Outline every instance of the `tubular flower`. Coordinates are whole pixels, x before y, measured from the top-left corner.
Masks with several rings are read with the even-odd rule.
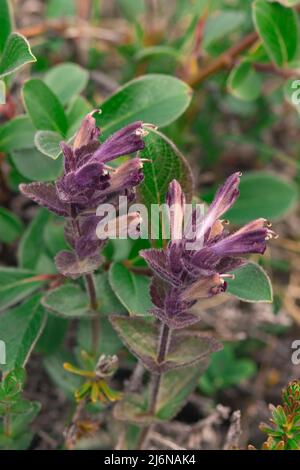
[[[96,227],[101,218],[96,216],[96,209],[99,204],[106,203],[117,204],[118,196],[127,196],[131,201],[134,196],[135,187],[142,181],[143,177],[142,169],[143,165],[142,160],[136,157],[113,169],[107,164],[118,157],[135,153],[144,148],[143,138],[147,133],[141,121],[134,122],[115,133],[100,145],[99,139],[100,131],[97,127],[93,112],[85,117],[74,139],[72,146],[62,142],[61,147],[64,160],[64,168],[63,175],[54,183],[44,183],[36,182],[29,184],[20,184],[20,190],[24,195],[58,215],[66,218],[66,239],[74,251],[64,251],[58,254],[56,261],[57,268],[63,275],[74,278],[90,273],[99,267],[101,259],[98,253],[101,246],[105,241],[98,239],[96,235]]]
[[[225,227],[226,223],[220,218],[234,204],[239,194],[240,173],[234,173],[217,192],[215,197],[207,212],[199,218],[194,210],[185,226],[183,222],[186,208],[185,198],[179,183],[175,179],[170,183],[166,201],[169,208],[170,240],[166,249],[151,249],[140,251],[141,255],[146,261],[155,274],[151,287],[151,295],[155,308],[151,311],[154,315],[171,328],[178,329],[199,321],[199,317],[191,311],[191,307],[199,300],[225,292],[227,287],[226,278],[231,277],[230,272],[246,263],[244,255],[254,253],[263,254],[266,248],[266,242],[275,235],[266,220],[261,218],[249,223],[231,235]]]

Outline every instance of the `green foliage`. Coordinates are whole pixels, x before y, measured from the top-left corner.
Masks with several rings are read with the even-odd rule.
[[[288,211],[294,207],[298,199],[298,188],[293,183],[273,174],[260,171],[262,172],[249,172],[244,174],[241,179],[240,190],[240,196],[233,208],[228,211],[226,215],[231,223],[244,224],[256,218],[263,217],[270,220],[276,220],[285,215]]]
[[[46,74],[44,78],[45,82],[52,91],[57,97],[63,105],[65,105],[70,102],[73,98],[82,92],[86,86],[88,81],[88,73],[85,69],[75,64],[69,63],[65,63],[56,66],[50,69]]]
[[[7,77],[15,72],[25,65],[36,61],[35,57],[32,53],[29,43],[25,37],[21,34],[12,32],[13,25],[13,21],[10,4],[9,0],[0,0],[0,22],[1,26],[0,37],[0,106],[6,102],[6,87]]]
[[[245,60],[233,68],[228,78],[228,88],[231,93],[236,97],[243,100],[247,101],[251,101],[257,99],[261,92],[261,86],[262,84],[260,75],[257,73],[249,61]]]
[[[273,295],[272,286],[269,278],[265,271],[258,265],[252,262],[248,262],[247,264],[232,272],[234,279],[228,279],[228,287],[227,292],[244,301],[249,302],[273,302]]]
[[[2,80],[0,80],[0,105],[5,104],[5,100],[6,100],[5,96],[6,90],[5,82]]]
[[[24,36],[18,33],[12,33],[8,38],[4,48],[2,56],[0,62],[0,77],[4,77],[11,74],[16,71],[24,65],[31,62],[35,62],[36,60],[35,56],[32,53],[28,42]]]
[[[5,124],[0,127],[0,148],[1,152],[8,153],[14,150],[32,148],[33,144],[34,132],[34,127],[28,117],[24,115],[20,115],[15,118],[9,121]]]
[[[45,316],[43,308],[40,305],[40,295],[36,295],[19,306],[7,311],[1,315],[0,320],[1,337],[6,345],[6,354],[7,360],[6,364],[0,366],[0,370],[5,371],[10,371],[16,367],[24,367],[26,364],[33,349],[35,344],[39,337],[45,324]]]
[[[148,268],[138,251],[152,246],[165,247],[165,227],[160,218],[155,229],[158,240],[151,233],[147,240],[110,240],[102,251],[103,265],[94,275],[95,298],[84,278],[70,282],[57,272],[54,259],[59,251],[70,250],[71,238],[65,239],[64,220],[41,209],[36,212],[29,201],[17,195],[19,183],[34,181],[55,182],[63,173],[63,160],[60,145],[62,139],[71,146],[83,118],[95,108],[102,111],[95,116],[101,131],[101,143],[116,131],[137,120],[143,121],[145,148],[136,155],[143,158],[144,181],[137,187],[137,201],[150,209],[152,204],[163,205],[170,182],[174,179],[180,182],[188,202],[194,201],[195,187],[206,202],[211,202],[210,186],[223,180],[230,172],[247,169],[241,179],[239,200],[224,216],[233,224],[240,225],[261,217],[279,222],[298,204],[299,168],[298,147],[291,137],[296,134],[300,98],[297,81],[299,65],[299,0],[214,0],[176,1],[172,7],[166,2],[118,0],[112,11],[121,17],[106,19],[106,9],[95,0],[87,13],[80,3],[73,0],[48,0],[45,7],[47,31],[33,40],[35,58],[25,37],[14,31],[9,1],[0,0],[0,106],[0,177],[1,187],[0,230],[0,342],[5,341],[7,363],[0,366],[2,381],[0,385],[0,449],[26,449],[33,440],[30,425],[40,409],[39,403],[24,400],[25,368],[34,349],[43,359],[43,366],[56,387],[65,393],[68,400],[81,399],[92,401],[121,398],[98,376],[97,359],[101,355],[119,355],[120,367],[116,383],[120,383],[138,361],[146,370],[141,380],[143,387],[138,393],[127,393],[114,407],[114,417],[129,423],[124,441],[129,448],[137,447],[141,427],[173,419],[183,407],[193,389],[213,397],[230,387],[238,387],[255,375],[256,365],[237,345],[225,344],[224,350],[212,335],[192,325],[171,331],[165,354],[159,355],[163,330],[153,314],[155,297]],[[283,404],[271,410],[273,423],[262,428],[269,436],[264,449],[299,449],[299,382],[294,382],[283,392]],[[273,302],[273,291],[269,277],[260,265],[250,261],[233,272],[234,278],[226,278],[228,294],[246,302]],[[285,258],[285,240],[282,261],[273,248],[266,264],[276,276],[280,270],[280,291],[275,283],[276,305],[283,305],[281,278],[291,269]],[[34,63],[30,75],[10,77],[28,63]],[[159,374],[158,387],[153,398],[153,385]],[[74,436],[78,430],[76,419],[71,425]],[[280,224],[278,232],[286,236],[284,225]],[[23,98],[23,111],[19,104],[20,90]],[[196,306],[201,320],[201,300]],[[104,404],[91,410],[103,411]],[[158,280],[160,292],[165,282]],[[141,234],[148,220],[144,217]],[[88,359],[88,365],[83,359],[82,350]],[[111,415],[108,406],[104,417]],[[81,14],[87,19],[77,21]]]
[[[25,378],[25,372],[23,368],[17,367],[8,373],[2,380],[0,384],[0,450],[19,450],[26,449],[29,445],[33,436],[31,432],[28,432],[28,426],[38,413],[40,409],[40,403],[23,399],[22,394]]]
[[[216,14],[208,18],[205,27],[203,42],[203,48],[209,51],[211,46],[221,41],[231,33],[237,30],[242,26],[245,21],[246,17],[244,12],[240,11],[228,10],[221,10]]]
[[[42,302],[45,308],[49,311],[57,315],[67,318],[77,318],[86,317],[91,315],[88,298],[86,294],[79,286],[71,284],[65,284],[47,293]]]
[[[188,397],[195,387],[199,376],[204,371],[208,363],[204,361],[202,365],[190,367],[176,371],[172,371],[164,373],[158,397],[157,406],[153,417],[148,413],[149,403],[149,398],[147,395],[129,394],[125,396],[123,400],[115,405],[114,414],[117,419],[131,423],[148,424],[161,421],[167,421],[173,418],[180,410],[184,405]]]
[[[51,19],[55,19],[63,17],[70,17],[74,16],[75,12],[75,4],[74,0],[65,0],[62,2],[59,0],[47,0],[46,16]]]
[[[63,136],[66,134],[67,128],[67,119],[62,104],[56,96],[46,84],[42,80],[36,79],[31,79],[25,83],[23,90],[23,98],[26,109],[33,123],[37,129],[55,131],[59,133]]]
[[[10,211],[4,208],[0,208],[0,241],[7,243],[11,243],[17,239],[21,234],[23,230],[23,225],[20,219],[16,216]]]
[[[5,47],[5,45],[10,34],[12,29],[12,21],[10,8],[9,1],[7,0],[1,0],[0,5],[0,21],[1,25],[0,42],[0,53],[2,53]]]
[[[300,382],[296,380],[289,383],[286,388],[282,392],[282,405],[278,405],[277,407],[270,405],[270,410],[272,417],[270,420],[271,425],[263,423],[259,426],[261,430],[268,435],[268,439],[263,445],[262,450],[300,450],[300,432],[299,428],[300,418]],[[251,445],[250,450],[255,449]]]
[[[161,127],[167,126],[179,117],[186,109],[191,101],[192,91],[189,86],[176,78],[165,75],[158,75],[148,75],[131,81],[121,88],[104,102],[100,106],[102,113],[98,118],[98,122],[102,129],[104,138],[127,124],[139,120]]]
[[[193,193],[193,179],[191,170],[188,163],[180,152],[170,140],[158,131],[150,130],[148,135],[145,140],[145,149],[141,152],[141,156],[149,161],[144,163],[144,180],[139,187],[139,195],[141,200],[150,211],[151,209],[151,204],[156,204],[160,205],[164,203],[169,184],[173,179],[177,179],[180,183],[185,194],[188,202],[191,201]]]
[[[264,0],[255,0],[253,4],[253,13],[255,26],[259,34],[265,48],[271,60],[279,67],[287,65],[293,61],[297,53],[299,37],[299,28],[297,14],[291,9],[285,8],[279,4],[271,3]]]
[[[131,315],[147,315],[152,306],[152,303],[150,299],[149,293],[150,279],[142,275],[137,275],[128,270],[125,266],[120,263],[115,263],[111,265],[109,273],[109,279],[110,285],[115,294],[124,307],[126,308]]]
[[[148,369],[156,373],[160,373],[206,361],[211,353],[220,349],[221,345],[213,339],[186,331],[177,331],[173,332],[168,352],[162,362],[158,362],[157,357],[157,349],[159,333],[158,332],[158,326],[152,322],[137,317],[111,316],[110,321],[122,340],[128,348],[143,364]]]
[[[19,245],[18,254],[19,267],[31,270],[37,270],[38,264],[40,258],[43,254],[43,245],[41,242],[41,238],[48,222],[50,220],[50,216],[49,212],[41,208],[31,223],[27,228],[23,236]]]
[[[237,357],[234,347],[229,343],[224,345],[224,349],[212,355],[211,361],[209,367],[199,381],[199,386],[200,390],[208,395],[213,395],[225,389],[236,386],[249,379],[256,373],[256,365],[252,360],[244,358]]]

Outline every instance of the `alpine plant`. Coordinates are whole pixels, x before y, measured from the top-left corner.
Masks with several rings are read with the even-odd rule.
[[[109,163],[118,157],[135,153],[144,148],[143,136],[147,133],[140,121],[135,122],[121,129],[101,144],[99,140],[100,131],[97,127],[93,112],[85,117],[72,145],[63,142],[61,146],[64,160],[64,173],[55,183],[48,183],[36,182],[28,184],[21,184],[20,189],[23,194],[40,205],[45,207],[57,215],[66,218],[65,237],[73,251],[62,251],[57,255],[55,260],[58,271],[65,276],[74,279],[91,273],[99,267],[102,261],[99,251],[106,241],[97,237],[96,228],[101,218],[96,215],[96,209],[100,204],[109,203],[115,205],[116,209],[119,196],[127,196],[129,201],[134,199],[135,188],[143,179],[142,168],[143,164],[140,158],[136,157],[127,161],[116,168],[112,168]],[[130,226],[139,229],[140,217],[138,213],[129,214],[130,220]],[[122,221],[116,220],[116,226],[122,226]]]

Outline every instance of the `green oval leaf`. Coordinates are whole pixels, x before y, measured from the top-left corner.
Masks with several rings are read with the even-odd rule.
[[[244,301],[249,302],[266,302],[271,303],[273,300],[273,295],[272,286],[269,278],[265,271],[257,264],[253,262],[248,262],[247,264],[232,272],[236,278],[232,279],[228,279],[228,285],[227,292]]]
[[[0,128],[0,151],[6,153],[10,152],[13,150],[32,148],[33,146],[35,129],[29,117],[24,115],[20,115],[4,124]]]
[[[186,196],[188,202],[191,201],[193,194],[193,180],[191,170],[187,161],[173,143],[165,136],[160,132],[151,130],[145,139],[145,149],[140,153],[141,157],[151,161],[144,163],[144,180],[138,189],[141,200],[150,209],[152,204],[161,204],[165,203],[165,199],[169,184],[174,178],[179,181]]]
[[[56,96],[42,80],[36,79],[31,79],[24,84],[23,91],[23,97],[25,106],[30,117],[36,128],[40,130],[49,130],[57,132],[63,135],[66,134],[68,125],[66,116],[62,105]]]
[[[222,40],[227,36],[242,26],[245,21],[246,17],[245,13],[243,11],[235,10],[222,10],[217,12],[213,15],[210,15],[205,23],[205,28],[203,40],[203,47],[207,50],[216,43]]]
[[[236,357],[233,345],[229,343],[224,345],[224,349],[212,355],[210,364],[207,370],[201,378],[199,382],[199,386],[200,390],[210,396],[221,390],[236,386],[249,379],[256,373],[256,365],[254,361],[250,359]]]
[[[45,209],[40,209],[35,217],[27,228],[23,236],[19,245],[17,254],[20,267],[31,270],[36,270],[40,257],[43,253],[44,248],[44,244],[42,241],[44,232],[47,224],[51,216],[49,212]]]
[[[109,279],[110,285],[115,294],[124,307],[126,308],[131,315],[145,315],[149,313],[148,311],[152,308],[152,304],[149,293],[150,279],[145,276],[135,274],[128,270],[125,266],[120,263],[113,263],[110,268],[109,273]]]
[[[11,152],[10,157],[12,161],[19,173],[27,179],[34,181],[52,181],[58,178],[62,172],[63,163],[62,159],[55,160],[46,158],[35,148],[27,148],[25,149],[21,149],[15,150]]]
[[[286,65],[294,59],[298,51],[299,35],[298,21],[296,13],[292,9],[286,8],[279,4],[271,3],[264,0],[255,0],[253,4],[253,13],[254,23],[257,31],[270,58],[277,66],[281,67]]]
[[[18,33],[12,33],[8,38],[1,58],[0,65],[0,78],[10,74],[14,72],[27,63],[36,62],[36,57],[32,54],[29,43],[25,37]]]
[[[284,216],[294,205],[298,199],[298,191],[296,185],[290,181],[289,182],[270,173],[264,172],[248,172],[242,176],[240,184],[240,196],[232,208],[225,214],[232,223],[243,224],[260,217],[266,218],[271,220],[275,220]]]
[[[42,304],[46,309],[55,314],[62,317],[73,318],[79,318],[86,317],[91,315],[91,311],[89,307],[89,301],[87,295],[79,286],[70,283],[61,286],[48,292],[42,300]]]
[[[243,61],[234,68],[229,75],[227,85],[229,90],[231,94],[240,99],[247,101],[251,101],[256,99],[260,95],[261,87],[262,82],[260,76],[254,69],[251,64],[247,61]]]
[[[35,274],[31,271],[16,268],[4,267],[0,267],[0,309],[1,311],[13,305],[18,303],[22,300],[27,297],[40,287],[43,283],[43,281],[38,280]]]
[[[2,53],[4,49],[7,40],[11,32],[12,26],[12,22],[10,4],[8,0],[0,0],[0,22],[1,26],[0,37],[0,53]]]
[[[40,295],[36,295],[19,306],[6,312],[0,316],[0,323],[1,339],[6,343],[6,359],[7,361],[5,365],[0,365],[0,370],[7,371],[14,369],[16,367],[24,367],[34,346],[40,335],[44,326],[46,318],[43,308],[40,305]]]
[[[171,338],[168,352],[163,362],[157,362],[157,346],[159,335],[159,329],[157,324],[149,321],[151,317],[146,320],[140,317],[130,317],[113,315],[109,317],[110,321],[124,343],[131,352],[138,358],[139,358],[146,368],[156,373],[161,373],[173,369],[183,368],[200,362],[206,361],[211,353],[220,349],[220,344],[212,338],[207,336],[203,336],[182,330],[173,331]]]
[[[126,125],[137,120],[151,123],[160,127],[166,126],[177,119],[186,109],[191,101],[192,91],[190,87],[179,79],[166,75],[150,74],[131,81],[119,89],[100,106],[102,113],[98,118],[98,124],[102,129],[104,138]]]
[[[300,4],[300,0],[268,0],[271,2],[276,2],[281,4],[286,7],[293,7]]]
[[[0,241],[6,243],[11,243],[19,237],[22,233],[23,229],[23,225],[21,221],[18,217],[8,210],[0,206]]]

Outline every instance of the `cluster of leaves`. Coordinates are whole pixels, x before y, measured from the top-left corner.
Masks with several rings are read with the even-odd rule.
[[[287,385],[287,386],[282,392],[282,405],[274,406],[270,404],[270,409],[272,417],[270,420],[271,426],[267,424],[263,423],[259,426],[261,430],[268,435],[267,441],[263,443],[262,450],[300,450],[300,382],[296,380]],[[252,451],[252,446],[249,447]]]
[[[46,372],[71,400],[74,395],[94,401],[103,394],[103,381],[96,375],[98,355],[116,355],[125,345],[150,371],[163,374],[154,415],[149,414],[149,389],[142,394],[129,394],[113,408],[116,419],[129,422],[127,447],[137,445],[128,437],[134,434],[137,438],[136,425],[145,426],[153,421],[170,420],[181,408],[207,366],[210,353],[219,348],[218,344],[201,337],[199,332],[178,331],[175,336],[164,362],[157,364],[157,326],[148,314],[152,306],[149,290],[150,281],[145,263],[139,256],[139,251],[154,244],[154,240],[111,240],[104,249],[105,265],[94,276],[102,336],[96,352],[92,351],[91,306],[82,280],[74,281],[63,279],[57,272],[53,259],[59,251],[67,248],[62,219],[41,208],[26,228],[22,220],[5,207],[0,207],[0,242],[7,244],[18,242],[16,267],[0,267],[0,339],[6,343],[7,364],[0,366],[3,376],[0,392],[0,410],[4,418],[0,433],[0,448],[27,448],[32,434],[23,432],[39,411],[39,404],[28,402],[22,398],[23,372],[33,350],[41,353]],[[62,174],[62,158],[59,145],[61,140],[71,142],[84,116],[97,106],[103,112],[97,117],[102,139],[137,119],[152,123],[165,131],[150,130],[145,139],[145,149],[139,153],[144,160],[144,180],[138,191],[138,200],[148,206],[164,203],[169,182],[175,178],[179,181],[187,197],[192,198],[193,181],[189,164],[172,140],[188,149],[190,144],[183,139],[185,125],[180,118],[185,112],[185,119],[193,130],[195,145],[204,144],[203,166],[213,166],[225,143],[224,137],[218,143],[211,125],[219,108],[212,93],[205,102],[203,113],[198,110],[200,91],[194,98],[190,83],[197,89],[202,83],[192,65],[196,59],[191,52],[199,25],[206,18],[202,41],[205,59],[217,61],[231,44],[231,36],[241,29],[248,32],[252,24],[250,9],[244,12],[244,4],[237,10],[223,1],[207,1],[179,2],[171,20],[179,25],[191,22],[182,35],[171,42],[165,36],[162,43],[149,46],[138,19],[145,14],[145,1],[118,1],[120,10],[134,27],[135,35],[132,44],[119,46],[118,52],[126,62],[123,72],[125,84],[100,103],[82,96],[91,78],[88,70],[72,63],[63,63],[40,71],[39,78],[30,78],[22,87],[24,113],[13,118],[0,126],[0,152],[4,153],[10,169],[7,184],[10,190],[17,191],[19,182],[54,181]],[[224,96],[227,108],[242,117],[241,99],[247,102],[244,118],[249,118],[267,104],[276,102],[277,96],[265,96],[262,89],[262,74],[281,71],[283,76],[280,83],[289,97],[292,72],[298,68],[298,16],[294,7],[297,2],[256,0],[251,6],[255,31],[254,45],[231,70],[212,80],[212,85],[220,90],[227,89],[232,96]],[[226,215],[234,224],[239,225],[261,216],[274,220],[282,218],[297,201],[297,186],[267,171],[247,171],[243,177],[240,188],[241,195],[236,205]],[[226,346],[224,350],[214,354],[211,365],[200,381],[199,389],[210,394],[239,383],[256,372],[252,361],[236,358],[232,347]],[[35,60],[26,41],[19,33],[11,33],[11,17],[7,1],[0,0],[0,17],[2,28],[0,32],[0,79],[4,77],[6,88],[10,88],[9,75],[26,63]],[[259,264],[251,262],[235,272],[235,280],[228,280],[228,294],[248,302],[272,302],[273,294],[269,278]],[[260,141],[266,122],[260,122],[243,142],[257,147],[264,161],[270,161],[274,150]],[[48,5],[48,17],[74,15],[73,1],[59,2],[52,0]],[[69,323],[76,318],[78,324],[75,350],[71,353],[64,349],[63,343]],[[212,192],[200,195],[207,203],[212,200]],[[125,356],[133,367],[136,359],[126,351]],[[82,358],[82,349],[90,359],[88,366]],[[190,105],[192,122],[185,111]],[[141,67],[145,74],[134,78]],[[66,361],[77,366],[62,367]],[[171,75],[178,74],[185,82]],[[0,101],[3,87],[0,80]],[[234,141],[233,134],[226,137]]]
[[[0,104],[5,104],[5,81],[9,80],[9,76],[26,64],[31,62],[35,62],[37,60],[31,51],[30,46],[26,38],[22,35],[18,33],[12,32],[13,23],[10,4],[5,0],[1,0],[0,5],[0,18],[1,24],[0,47]]]
[[[16,368],[5,375],[0,385],[0,416],[3,418],[0,427],[0,449],[15,449],[26,448],[30,445],[33,435],[28,431],[28,427],[40,411],[40,403],[23,399],[22,394],[25,378],[25,371],[21,368]]]

